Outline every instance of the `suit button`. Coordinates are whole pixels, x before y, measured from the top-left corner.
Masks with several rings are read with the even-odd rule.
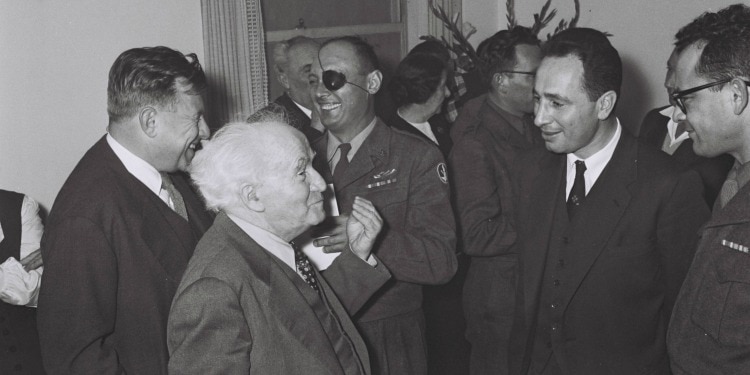
[[[553,285],[557,287],[558,285],[559,287],[561,283],[559,279],[558,281],[557,279],[553,281]]]
[[[559,306],[558,305],[557,303],[553,303],[549,306],[553,309],[555,309]]]
[[[551,330],[554,332],[558,331],[559,327],[560,326],[556,323],[553,323],[551,326]]]
[[[12,353],[15,353],[17,350],[18,349],[14,346],[12,346],[8,348],[10,349],[8,350]]]

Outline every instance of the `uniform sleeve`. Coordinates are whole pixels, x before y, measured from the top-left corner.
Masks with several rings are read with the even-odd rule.
[[[99,374],[120,374],[124,372],[119,363],[113,335],[116,314],[117,274],[116,258],[105,236],[97,225],[84,218],[67,218],[53,227],[44,238],[42,252],[46,268],[42,279],[37,316],[39,335],[45,369],[50,373]]]
[[[455,145],[450,156],[450,160],[456,209],[462,241],[462,251],[471,256],[495,256],[505,254],[516,241],[516,232],[513,227],[510,215],[504,214],[503,201],[508,202],[508,198],[512,196],[513,190],[507,178],[500,184],[496,183],[494,176],[499,175],[507,177],[509,173],[507,169],[500,171],[495,170],[496,165],[491,158],[484,145],[472,136],[466,135]]]
[[[391,221],[386,223],[388,230],[381,243],[376,254],[388,267],[395,279],[419,284],[440,284],[448,282],[456,272],[457,267],[456,250],[455,221],[450,201],[446,167],[441,155],[435,146],[420,150],[410,150],[409,153],[416,153],[412,167],[406,202],[395,203],[392,207],[383,207],[381,215]],[[395,217],[397,213],[405,212],[405,217]],[[397,207],[404,203],[406,207]]]
[[[167,333],[170,356],[169,365],[169,374],[248,374],[251,368],[250,353],[252,345],[252,338],[239,303],[240,299],[228,284],[214,278],[202,278],[190,285],[175,298],[170,312]]]
[[[703,198],[702,185],[700,178],[693,170],[681,174],[662,211],[658,218],[657,227],[657,242],[665,271],[666,291],[665,311],[670,315],[683,281],[692,262],[695,252],[698,239],[698,229],[710,218],[710,211]]]

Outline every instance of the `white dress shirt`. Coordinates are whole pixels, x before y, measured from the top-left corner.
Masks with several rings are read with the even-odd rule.
[[[587,195],[595,183],[610,160],[614,152],[621,135],[621,126],[618,118],[617,125],[615,133],[606,145],[602,149],[585,159],[581,159],[573,154],[567,154],[566,192],[566,199],[570,194],[575,178],[576,171],[575,162],[579,160],[583,160],[586,166],[586,170],[584,174],[585,186],[585,192]]]
[[[330,170],[333,172],[340,158],[341,153],[338,147],[343,143],[330,132],[328,132],[327,158]],[[350,162],[365,140],[373,130],[377,121],[377,117],[374,117],[367,127],[354,137],[349,143],[352,146],[347,155],[347,158]]]
[[[32,307],[36,307],[38,292],[41,285],[41,276],[43,272],[43,266],[27,272],[17,259],[11,257],[0,265],[0,301],[16,305],[24,305]],[[38,214],[39,210],[38,203],[29,197],[24,195],[21,210],[21,235],[20,256],[22,260],[40,248],[40,242],[43,232],[43,224]],[[4,234],[0,225],[0,241],[4,240]]]
[[[674,105],[666,108],[659,112],[660,114],[669,118],[667,125],[667,132],[669,139],[669,147],[674,148],[685,140],[689,138],[689,133],[685,132],[678,136],[676,136],[676,132],[678,124],[672,120],[672,116],[675,109]]]

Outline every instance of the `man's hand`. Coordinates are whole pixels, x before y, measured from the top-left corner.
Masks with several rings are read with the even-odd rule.
[[[24,269],[29,272],[42,266],[43,264],[42,257],[40,249],[38,249],[33,252],[21,260],[20,262]]]
[[[382,219],[373,205],[370,201],[360,197],[355,197],[352,214],[347,221],[346,226],[346,233],[349,239],[349,246],[352,252],[363,260],[367,261],[378,234],[381,230],[383,225]]]
[[[348,247],[347,228],[347,222],[349,218],[349,215],[341,215],[330,218],[333,222],[322,224],[326,227],[333,226],[333,228],[319,233],[320,236],[325,236],[325,238],[318,238],[314,240],[314,246],[319,247],[323,247],[323,253],[329,253],[340,252],[344,250]]]

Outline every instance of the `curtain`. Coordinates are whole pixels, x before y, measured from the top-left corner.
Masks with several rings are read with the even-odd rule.
[[[207,118],[212,129],[216,129],[230,121],[244,121],[250,114],[266,105],[268,100],[268,81],[264,43],[265,43],[260,0],[201,0],[205,60],[203,64],[209,85],[207,101]]]
[[[439,39],[442,37],[452,45],[454,41],[452,34],[436,16],[430,11],[428,11],[428,30],[429,34]],[[430,0],[436,6],[441,6],[445,12],[450,17],[451,21],[457,14],[460,16],[462,8],[462,0]],[[462,25],[461,18],[457,24]]]

